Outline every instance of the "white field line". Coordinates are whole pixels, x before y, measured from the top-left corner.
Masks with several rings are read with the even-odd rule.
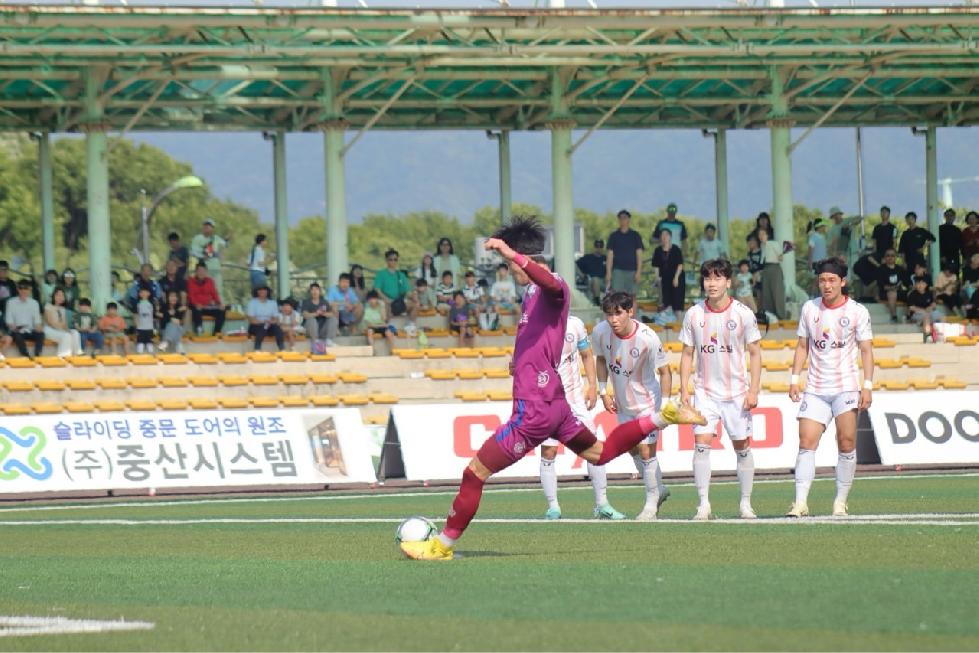
[[[72,619],[61,617],[0,616],[0,637],[28,636],[33,635],[52,635],[86,633],[99,633],[113,631],[148,630],[153,629],[155,624],[149,622],[131,621],[111,621]]]
[[[185,519],[83,519],[0,521],[0,528],[9,526],[88,525],[111,526],[168,526],[224,524],[245,525],[268,524],[396,524],[402,522],[401,518],[352,518],[207,518]],[[713,524],[766,525],[800,524],[857,525],[902,525],[979,526],[979,521],[964,521],[970,518],[979,518],[979,513],[950,514],[930,513],[919,513],[912,515],[881,515],[851,516],[842,518],[826,517],[788,518],[783,517],[761,518],[754,520],[730,519],[716,519],[709,522]],[[532,524],[550,526],[557,524],[624,525],[641,523],[630,520],[613,521],[592,519],[563,519],[551,521],[538,518],[488,518],[474,520],[481,524]],[[704,524],[687,519],[660,519],[653,523],[670,524]]]
[[[43,511],[89,510],[136,507],[165,507],[190,505],[273,503],[298,501],[334,501],[376,499],[390,499],[424,497],[455,496],[458,490],[451,489],[442,491],[427,491],[360,493],[328,495],[274,497],[251,497],[174,500],[150,500],[119,502],[95,502],[80,504],[62,504],[7,507],[0,508],[0,515],[7,513]],[[877,480],[893,480],[935,478],[960,478],[979,477],[979,473],[970,473],[948,474],[917,474],[876,475],[856,478],[859,483]],[[535,492],[541,492],[540,487],[515,487],[491,488],[484,489],[483,494],[501,494]],[[754,485],[786,483],[794,482],[790,477],[781,479],[755,479]],[[591,485],[578,485],[561,488],[561,492],[592,490]],[[738,484],[737,479],[712,481],[712,486]],[[670,488],[693,487],[693,482],[669,483]],[[815,483],[835,481],[829,477],[815,479]],[[618,484],[610,487],[624,487]]]

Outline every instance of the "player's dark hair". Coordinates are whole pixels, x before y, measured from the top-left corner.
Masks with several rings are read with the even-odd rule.
[[[633,294],[622,291],[614,291],[609,293],[602,299],[601,306],[603,313],[607,315],[615,313],[620,309],[626,311],[633,309],[635,299]]]
[[[817,262],[815,266],[815,271],[817,276],[823,273],[828,273],[835,274],[841,278],[846,278],[847,274],[847,266],[841,258],[837,257],[831,257]]]
[[[517,253],[529,256],[541,253],[544,248],[546,237],[540,222],[535,216],[515,216],[505,225],[496,231],[492,236],[502,240]]]
[[[733,268],[731,264],[727,259],[721,258],[715,258],[704,262],[701,267],[700,272],[701,278],[705,278],[713,276],[719,276],[727,279],[731,279],[733,275]]]
[[[108,302],[106,305],[106,310],[111,310],[119,308],[116,302]]]

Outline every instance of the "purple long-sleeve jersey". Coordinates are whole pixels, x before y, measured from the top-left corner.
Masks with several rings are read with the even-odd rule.
[[[557,370],[561,357],[570,305],[571,294],[567,283],[558,275],[531,261],[524,268],[531,280],[524,299],[522,315],[518,327],[513,354],[513,398],[518,399],[528,399],[550,401],[564,397],[563,385]]]

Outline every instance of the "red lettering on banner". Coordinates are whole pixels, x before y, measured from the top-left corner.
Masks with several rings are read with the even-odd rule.
[[[696,441],[693,426],[688,424],[678,425],[678,445],[680,451],[692,451],[695,447]],[[719,422],[711,445],[712,449],[723,449],[720,438],[722,426]]]
[[[758,433],[756,429],[752,439],[752,447],[757,448],[777,448],[782,445],[784,436],[783,429],[783,422],[781,410],[777,408],[764,407],[753,409],[752,416],[764,416],[764,439],[760,441],[757,437]]]
[[[456,417],[453,423],[453,449],[456,456],[462,458],[471,459],[478,451],[472,447],[472,430],[474,426],[482,426],[485,431],[494,432],[501,424],[499,417],[492,415],[468,415]]]

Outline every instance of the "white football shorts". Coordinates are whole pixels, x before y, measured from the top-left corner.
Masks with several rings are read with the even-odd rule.
[[[752,419],[750,411],[743,409],[744,396],[728,401],[723,401],[712,398],[698,388],[694,395],[694,406],[707,420],[707,424],[703,426],[694,426],[694,433],[698,435],[715,433],[719,422],[723,425],[724,429],[732,441],[739,441],[749,438],[752,434]]]
[[[839,415],[858,408],[860,392],[856,391],[849,391],[831,395],[818,395],[804,392],[797,419],[806,418],[827,425]]]

